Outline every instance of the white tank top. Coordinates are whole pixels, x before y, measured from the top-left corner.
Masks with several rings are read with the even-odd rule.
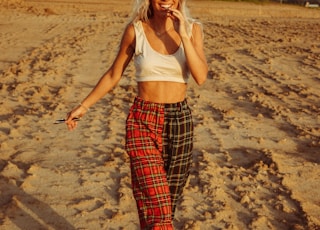
[[[184,50],[182,43],[180,45],[177,51],[173,54],[169,54],[167,55],[159,53],[152,48],[148,41],[143,28],[142,22],[138,20],[134,25],[136,40],[134,63],[136,70],[136,79],[138,82],[149,81],[166,81],[182,83],[187,83],[189,78],[189,72],[186,61]]]

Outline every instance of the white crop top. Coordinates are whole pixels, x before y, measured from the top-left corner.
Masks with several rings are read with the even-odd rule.
[[[143,28],[142,21],[134,22],[134,25],[136,40],[134,63],[136,70],[136,79],[138,82],[149,81],[166,81],[182,83],[187,83],[189,78],[189,72],[186,61],[184,50],[182,43],[174,54],[169,54],[167,55],[159,53],[152,48],[148,41]]]

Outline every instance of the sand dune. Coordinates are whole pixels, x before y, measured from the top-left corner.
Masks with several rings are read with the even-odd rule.
[[[210,70],[207,83],[199,87],[192,81],[188,93],[188,99],[193,111],[196,135],[192,173],[177,212],[175,223],[176,229],[270,229],[285,230],[320,229],[320,170],[319,166],[320,138],[320,10],[277,4],[265,4],[235,3],[189,0],[192,15],[204,23],[206,53]],[[87,94],[111,63],[117,50],[122,31],[129,19],[131,1],[122,1],[80,0],[31,1],[15,0],[0,0],[0,76],[0,93],[2,97],[0,116],[0,229],[89,229],[139,229],[135,204],[130,187],[130,175],[128,158],[124,149],[124,124],[129,106],[136,93],[133,64],[130,64],[117,88],[95,105],[79,125],[79,129],[68,133],[65,126],[52,124],[55,120],[61,118]]]

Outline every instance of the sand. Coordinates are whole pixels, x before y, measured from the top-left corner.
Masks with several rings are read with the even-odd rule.
[[[177,229],[240,229],[274,229],[283,230],[320,229],[320,35],[320,10],[290,5],[203,1],[189,0],[188,4],[193,16],[203,22],[205,37],[205,50],[210,69],[207,82],[200,88],[191,80],[187,98],[193,111],[195,126],[195,141],[192,171],[177,211],[174,224]],[[94,230],[101,229],[139,229],[135,203],[130,186],[129,160],[124,148],[125,135],[124,126],[128,109],[136,93],[133,64],[130,64],[118,86],[92,108],[88,114],[79,122],[79,129],[69,133],[64,125],[53,125],[54,120],[61,118],[85,96],[112,62],[124,28],[129,19],[131,0],[64,0],[44,1],[0,0],[0,92],[1,96],[0,127],[0,229],[9,230],[64,229]]]

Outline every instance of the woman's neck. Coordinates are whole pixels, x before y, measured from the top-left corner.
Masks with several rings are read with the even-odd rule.
[[[173,19],[167,18],[153,18],[149,20],[149,25],[157,34],[161,34],[166,32],[174,28],[174,24],[172,20]]]

